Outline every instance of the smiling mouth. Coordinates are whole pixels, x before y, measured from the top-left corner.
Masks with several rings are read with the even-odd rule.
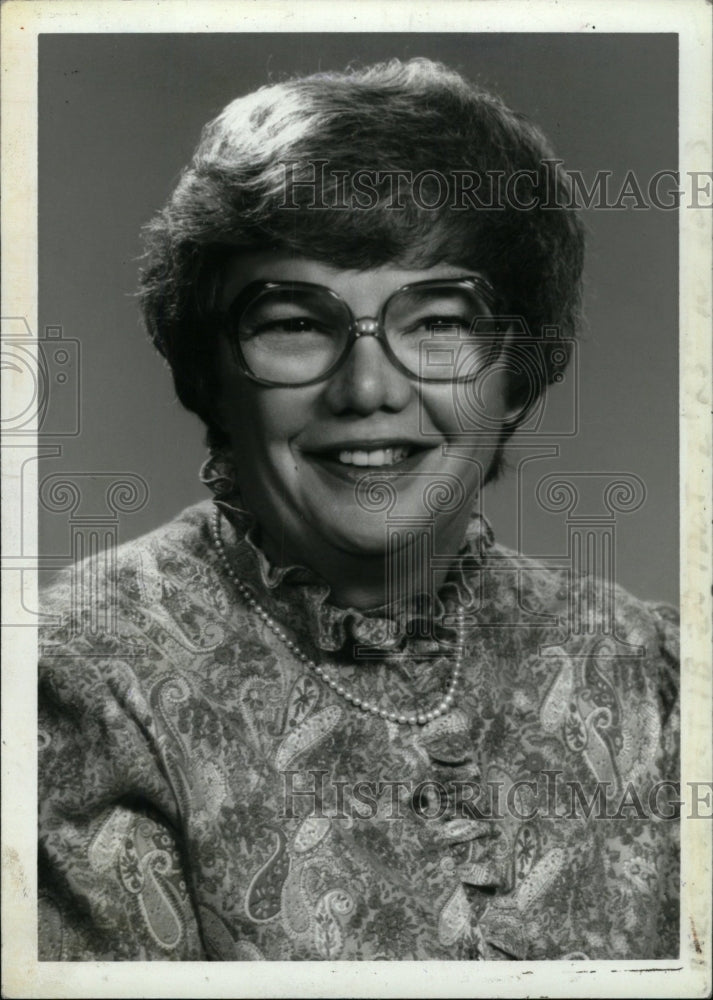
[[[341,450],[337,453],[327,456],[343,465],[347,466],[374,467],[393,466],[401,462],[410,456],[414,450],[411,446],[395,446],[393,447],[379,448],[368,450],[363,449]]]
[[[309,454],[310,459],[332,472],[351,481],[361,476],[365,471],[373,469],[392,469],[396,471],[408,471],[419,463],[421,459],[430,449],[407,443],[368,448],[336,448]]]

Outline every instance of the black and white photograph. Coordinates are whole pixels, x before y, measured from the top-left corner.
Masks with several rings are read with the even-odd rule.
[[[711,990],[710,362],[711,170],[710,26],[704,2],[562,6],[547,2],[408,4],[88,3],[57,1],[3,7],[3,61],[11,70],[3,98],[3,636],[4,848],[5,993],[9,996],[704,996]]]

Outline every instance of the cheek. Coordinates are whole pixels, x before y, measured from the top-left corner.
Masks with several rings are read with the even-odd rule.
[[[233,385],[230,392],[222,392],[221,401],[222,425],[230,438],[232,452],[238,463],[259,477],[287,473],[296,467],[292,444],[310,420],[312,409],[311,400],[302,398],[294,389],[285,390],[261,387],[245,380],[240,384]]]
[[[473,381],[443,385],[423,385],[422,406],[424,411],[441,432],[462,434],[470,431],[491,431],[498,436],[506,413],[505,388],[506,380],[503,372],[494,369]]]
[[[280,508],[280,498],[294,493],[295,461],[289,444],[292,433],[291,419],[294,415],[294,408],[280,406],[279,400],[262,398],[259,387],[250,386],[241,396],[231,399],[225,409],[232,456],[236,469],[238,485],[244,504],[255,513],[261,511],[269,524],[276,505]]]
[[[268,459],[271,454],[283,447],[289,447],[289,443],[299,429],[298,414],[294,405],[284,405],[279,399],[267,398],[248,392],[239,400],[232,401],[226,409],[227,421],[227,429],[236,455],[251,456]]]
[[[284,398],[284,391],[262,387],[247,379],[239,370],[226,346],[222,344],[219,355],[220,383],[216,407],[220,425],[230,437],[234,454],[244,458],[257,451],[263,451],[270,443],[290,435],[291,410],[290,401]]]

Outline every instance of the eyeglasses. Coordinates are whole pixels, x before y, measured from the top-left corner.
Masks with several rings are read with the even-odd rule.
[[[346,302],[335,291],[325,286],[301,282],[254,282],[247,286],[232,305],[227,315],[225,329],[239,367],[253,381],[273,387],[306,386],[329,378],[343,364],[357,339],[367,336],[377,338],[392,365],[408,377],[427,382],[472,381],[501,352],[503,324],[493,316],[495,293],[489,282],[479,275],[462,278],[426,281],[404,286],[393,293],[381,307],[378,317],[356,318]]]

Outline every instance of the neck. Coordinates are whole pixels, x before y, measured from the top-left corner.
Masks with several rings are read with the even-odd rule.
[[[408,542],[397,547],[389,554],[364,555],[351,553],[325,546],[316,546],[308,553],[295,552],[290,554],[267,535],[261,536],[261,545],[269,560],[277,565],[292,563],[308,566],[330,585],[330,600],[338,606],[364,610],[400,602],[406,602],[420,595],[428,595],[434,599],[444,581],[450,568],[448,562],[439,558],[437,566],[430,562],[429,555],[434,548],[440,555],[448,553],[455,557],[460,549],[465,532],[464,526],[451,524],[448,530],[432,534],[429,530],[410,534]]]

